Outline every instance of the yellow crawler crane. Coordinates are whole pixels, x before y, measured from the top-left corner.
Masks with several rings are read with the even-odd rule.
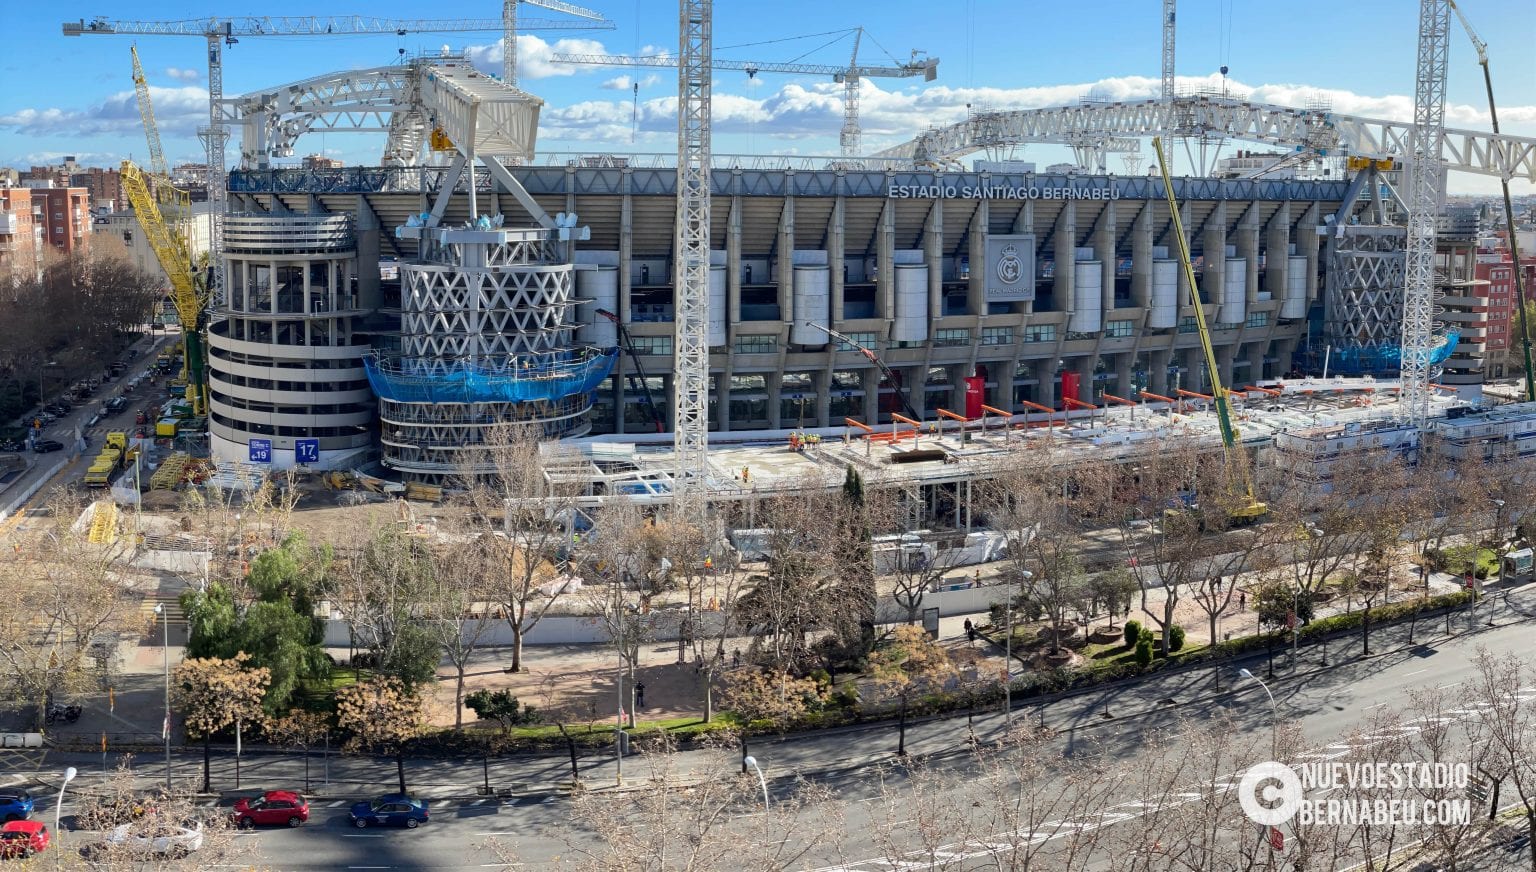
[[[1193,268],[1188,242],[1185,237],[1181,217],[1161,139],[1154,136],[1153,143],[1158,159],[1172,224],[1171,234],[1175,240],[1181,266],[1192,297],[1193,311],[1212,387],[1212,396],[1218,418],[1226,464],[1231,481],[1244,490],[1243,502],[1228,513],[1235,522],[1251,522],[1267,514],[1268,507],[1256,497],[1246,451],[1242,445],[1231,414],[1229,390],[1223,385],[1204,315],[1200,291]]]

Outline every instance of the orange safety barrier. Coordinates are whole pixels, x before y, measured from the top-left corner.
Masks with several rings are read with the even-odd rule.
[[[1070,408],[1077,408],[1091,410],[1099,409],[1096,405],[1075,399],[1071,397],[1063,397],[1064,404]]]
[[[1261,387],[1252,385],[1248,385],[1243,389],[1247,391],[1255,391],[1275,397],[1283,396],[1283,392],[1276,390]]]
[[[922,423],[900,414],[896,413],[892,413],[892,417],[893,421],[904,423],[914,427],[921,427]]]
[[[863,430],[867,433],[873,433],[874,431],[873,427],[855,419],[845,417],[845,425]]]
[[[1020,403],[1027,408],[1033,409],[1037,411],[1053,414],[1056,410],[1050,407],[1029,401],[1025,400],[1021,400]]]
[[[1181,397],[1202,399],[1208,401],[1213,398],[1209,395],[1203,394],[1198,392],[1190,391],[1183,389],[1176,389],[1175,393]]]
[[[1135,407],[1138,403],[1115,395],[1106,393],[1102,394],[1104,400]]]
[[[945,409],[940,408],[936,410],[936,414],[941,417],[964,423],[970,422],[970,419],[962,415],[957,414]]]
[[[1173,398],[1156,394],[1144,390],[1139,392],[1141,397],[1148,399],[1160,401],[1172,404],[1178,402]]]
[[[981,405],[982,412],[1003,417],[1011,418],[1014,413],[994,407],[986,405]]]

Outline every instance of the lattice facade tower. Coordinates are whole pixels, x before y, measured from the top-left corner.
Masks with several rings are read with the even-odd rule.
[[[214,457],[221,460],[243,462],[252,457],[251,440],[269,440],[273,465],[282,469],[294,464],[295,439],[318,439],[321,467],[346,466],[369,447],[375,406],[362,365],[369,342],[356,331],[365,313],[354,281],[356,245],[352,219],[346,215],[285,215],[231,213],[223,223],[227,300],[213,311],[215,318],[209,328],[209,424]]]
[[[611,371],[616,351],[574,344],[573,266],[561,259],[554,232],[541,229],[480,229],[406,226],[396,230],[401,237],[419,239],[421,255],[416,262],[401,265],[402,292],[401,353],[375,356],[368,360],[369,376],[379,397],[384,463],[410,479],[434,484],[495,471],[491,458],[483,451],[489,430],[501,425],[529,425],[545,440],[586,434],[592,389]]]
[[[1399,345],[1402,331],[1405,233],[1402,227],[1360,224],[1330,231],[1325,331],[1328,342],[1335,348],[1372,348]]]

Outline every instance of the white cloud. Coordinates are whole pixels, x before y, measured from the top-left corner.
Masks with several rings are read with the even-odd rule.
[[[186,69],[173,67],[167,67],[164,72],[170,78],[178,81],[189,82],[197,81],[201,78],[201,74],[198,70],[189,68]]]
[[[627,75],[620,75],[613,78],[603,81],[599,87],[605,90],[630,91],[632,83],[631,77]]]
[[[0,117],[0,129],[9,128],[20,134],[42,135],[89,135],[112,134],[142,136],[142,127],[134,91],[121,91],[84,110],[69,110],[57,108],[26,108]],[[164,136],[193,136],[199,124],[207,124],[208,94],[205,88],[191,86],[172,88],[149,87],[158,126]]]
[[[587,68],[572,64],[558,64],[551,61],[550,56],[555,53],[590,54],[608,54],[602,43],[592,39],[564,38],[550,43],[533,34],[518,34],[517,39],[519,81],[573,75]],[[503,41],[498,39],[494,44],[469,46],[464,51],[475,66],[487,74],[500,75],[504,56]]]
[[[661,77],[656,74],[648,74],[641,79],[639,83],[641,88],[644,89],[652,87],[656,85],[661,81]]]

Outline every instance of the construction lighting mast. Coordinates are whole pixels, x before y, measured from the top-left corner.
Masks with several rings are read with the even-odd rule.
[[[1415,88],[1414,123],[1408,184],[1408,206],[1401,356],[1401,398],[1398,415],[1408,424],[1423,428],[1428,418],[1430,389],[1429,383],[1435,309],[1435,221],[1442,193],[1444,121],[1450,26],[1450,0],[1421,0]]]
[[[674,405],[675,507],[680,517],[701,527],[707,510],[704,495],[707,471],[708,407],[708,342],[707,337],[710,245],[712,0],[680,0],[680,38],[678,84],[675,250],[675,342]]]
[[[201,37],[206,41],[208,64],[209,124],[197,129],[207,151],[208,173],[208,196],[211,214],[210,262],[211,268],[209,291],[216,302],[223,302],[223,244],[222,227],[227,205],[225,142],[228,137],[222,112],[222,47],[236,44],[242,36],[322,36],[364,34],[390,34],[464,32],[493,32],[504,29],[505,21],[493,19],[385,19],[356,16],[325,17],[259,17],[213,18],[164,21],[114,21],[101,18],[62,23],[64,36],[101,35],[171,35]],[[614,29],[610,21],[539,21],[524,22],[521,29]]]
[[[711,61],[711,69],[742,71],[753,77],[760,72],[818,75],[830,76],[834,81],[844,84],[844,121],[840,136],[842,157],[857,158],[861,149],[861,131],[859,119],[859,83],[862,78],[907,78],[921,76],[926,81],[933,81],[937,77],[938,58],[931,58],[919,50],[912,50],[909,61],[888,66],[859,65],[857,56],[864,29],[857,27],[852,60],[847,67],[826,64],[784,63],[716,59]],[[553,62],[605,66],[624,66],[668,68],[678,66],[679,59],[668,56],[635,56],[556,53],[551,56]]]
[[[594,21],[605,21],[604,17],[595,11],[557,0],[504,0],[503,13],[503,44],[504,48],[503,69],[503,82],[517,87],[517,57],[516,38],[518,30],[517,7],[520,2]]]
[[[1533,364],[1531,337],[1526,306],[1525,286],[1521,267],[1509,181],[1509,172],[1500,175],[1504,207],[1506,229],[1511,257],[1516,304],[1522,343],[1525,373],[1525,400],[1536,402],[1536,368]],[[1476,51],[1478,62],[1482,69],[1490,112],[1492,133],[1497,137],[1501,134],[1488,59],[1486,42],[1481,39],[1459,6],[1450,0],[1451,9],[1455,12]]]

